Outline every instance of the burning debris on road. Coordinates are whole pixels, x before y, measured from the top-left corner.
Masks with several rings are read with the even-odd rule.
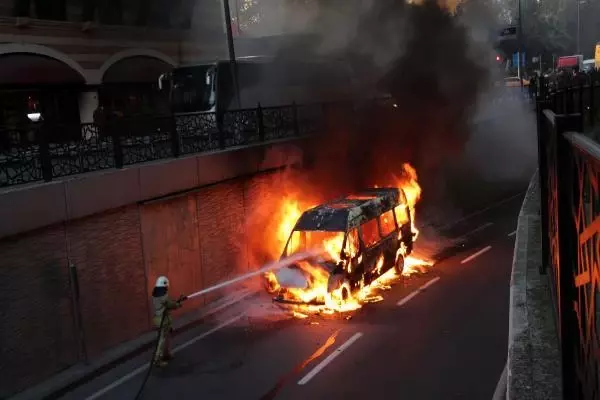
[[[284,198],[281,203],[281,217],[278,222],[277,237],[282,259],[301,252],[317,251],[318,255],[305,258],[287,267],[264,274],[264,285],[268,292],[275,296],[274,301],[287,307],[295,318],[306,318],[309,314],[343,312],[359,309],[363,304],[381,301],[380,291],[389,289],[390,285],[418,271],[418,267],[429,266],[433,263],[412,257],[413,244],[419,235],[415,223],[415,206],[421,196],[421,189],[417,181],[416,171],[409,165],[405,163],[401,179],[394,178],[394,184],[360,191],[317,206],[302,200],[300,196]]]

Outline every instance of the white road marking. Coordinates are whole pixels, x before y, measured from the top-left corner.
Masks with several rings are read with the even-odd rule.
[[[323,369],[336,358],[344,351],[348,348],[361,337],[362,337],[364,333],[358,332],[340,346],[327,357],[317,365],[299,381],[298,380],[298,385],[303,385],[307,383]]]
[[[487,222],[489,223],[486,223],[473,230],[472,230],[465,234],[459,237],[457,240],[463,239],[475,233],[485,229],[495,224],[491,222]]]
[[[464,264],[476,258],[490,250],[492,247],[493,246],[488,246],[484,248],[475,253],[470,256],[466,258],[461,261],[461,264]]]
[[[142,366],[134,370],[113,382],[109,385],[98,391],[85,399],[87,400],[94,400],[104,395],[113,389],[133,378],[148,369],[149,365],[147,363]],[[172,352],[175,353],[193,344],[219,330],[240,320],[245,315],[242,313],[230,319],[192,339],[176,347]]]
[[[415,291],[406,296],[399,301],[398,300],[397,306],[402,306],[413,298],[417,296],[420,292],[418,289],[417,291]]]
[[[432,279],[413,292],[403,298],[399,301],[398,300],[397,306],[401,306],[405,304],[420,293],[435,283],[440,280],[440,276]]]
[[[507,366],[506,364],[497,384],[496,388],[494,392],[492,400],[504,400],[506,399],[507,389]]]
[[[423,285],[417,290],[422,291],[423,291],[430,286],[434,284],[441,279],[439,278],[441,277],[435,277]]]
[[[509,237],[515,236],[517,232],[516,230],[512,232],[507,235]]]

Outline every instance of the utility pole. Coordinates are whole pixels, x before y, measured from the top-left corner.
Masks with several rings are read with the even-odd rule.
[[[521,71],[522,57],[522,13],[521,0],[517,0],[518,4],[518,24],[517,29],[518,51],[518,76],[520,80],[522,77]]]
[[[228,51],[230,63],[230,67],[232,76],[232,80],[234,88],[236,103],[237,101],[237,108],[241,107],[238,78],[237,69],[237,65],[235,51],[232,28],[231,13],[229,2],[229,0],[222,0],[223,2],[225,25],[227,37]]]
[[[577,38],[576,46],[577,50],[576,54],[579,55],[580,53],[580,10],[581,0],[576,0],[577,2],[577,34],[576,38]]]

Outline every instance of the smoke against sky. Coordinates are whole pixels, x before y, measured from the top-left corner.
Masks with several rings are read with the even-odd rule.
[[[403,162],[410,162],[415,165],[423,182],[440,171],[441,167],[454,157],[459,157],[469,134],[469,123],[481,90],[487,82],[487,71],[480,61],[486,57],[471,42],[468,29],[446,10],[431,2],[416,6],[393,0],[359,2],[358,7],[322,9],[315,28],[309,30],[316,35],[311,51],[315,54],[344,60],[351,65],[362,87],[378,86],[378,91],[393,95],[397,108],[368,107],[352,111],[333,107],[328,110],[329,124],[325,137],[318,140],[314,149],[313,173],[310,180],[319,186],[319,191],[345,192],[376,184],[388,184],[392,175],[399,173]],[[286,54],[295,53],[288,48]]]
[[[478,192],[478,182],[472,180],[460,189],[446,182],[451,174],[463,175],[465,171],[489,180],[508,181],[524,175],[522,159],[535,160],[535,153],[530,146],[521,151],[528,134],[534,137],[536,131],[526,124],[531,121],[527,112],[500,107],[489,93],[493,79],[492,48],[485,33],[485,19],[493,19],[486,10],[473,8],[464,18],[458,18],[432,1],[417,6],[395,0],[345,1],[334,0],[307,24],[304,31],[311,34],[312,41],[299,44],[292,42],[280,50],[279,57],[328,57],[346,62],[355,71],[361,87],[368,89],[377,86],[380,91],[391,95],[396,106],[381,107],[367,102],[351,109],[346,105],[327,107],[327,126],[322,135],[315,138],[304,170],[284,173],[273,191],[282,195],[257,210],[246,224],[254,232],[263,232],[268,235],[280,226],[281,216],[276,202],[283,197],[294,199],[301,210],[345,193],[376,185],[395,185],[405,162],[409,162],[416,167],[423,190],[423,200],[440,214],[439,220],[460,217],[462,211],[455,208],[452,199],[455,191]],[[251,238],[252,257],[260,261],[280,252],[285,242],[267,252],[261,244],[268,240],[258,233]],[[444,242],[433,232],[429,232],[433,244]],[[510,163],[514,168],[501,168]],[[424,221],[417,217],[418,225]]]

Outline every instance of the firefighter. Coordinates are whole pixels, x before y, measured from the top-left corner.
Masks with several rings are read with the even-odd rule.
[[[183,301],[186,299],[185,296],[180,296],[175,302],[168,296],[169,282],[168,278],[160,275],[157,280],[152,292],[152,300],[154,308],[153,324],[159,331],[158,346],[157,344],[156,353],[154,357],[154,363],[156,366],[163,367],[167,365],[167,362],[173,358],[170,347],[170,338],[172,331],[172,320],[170,315],[170,311],[181,307]]]

